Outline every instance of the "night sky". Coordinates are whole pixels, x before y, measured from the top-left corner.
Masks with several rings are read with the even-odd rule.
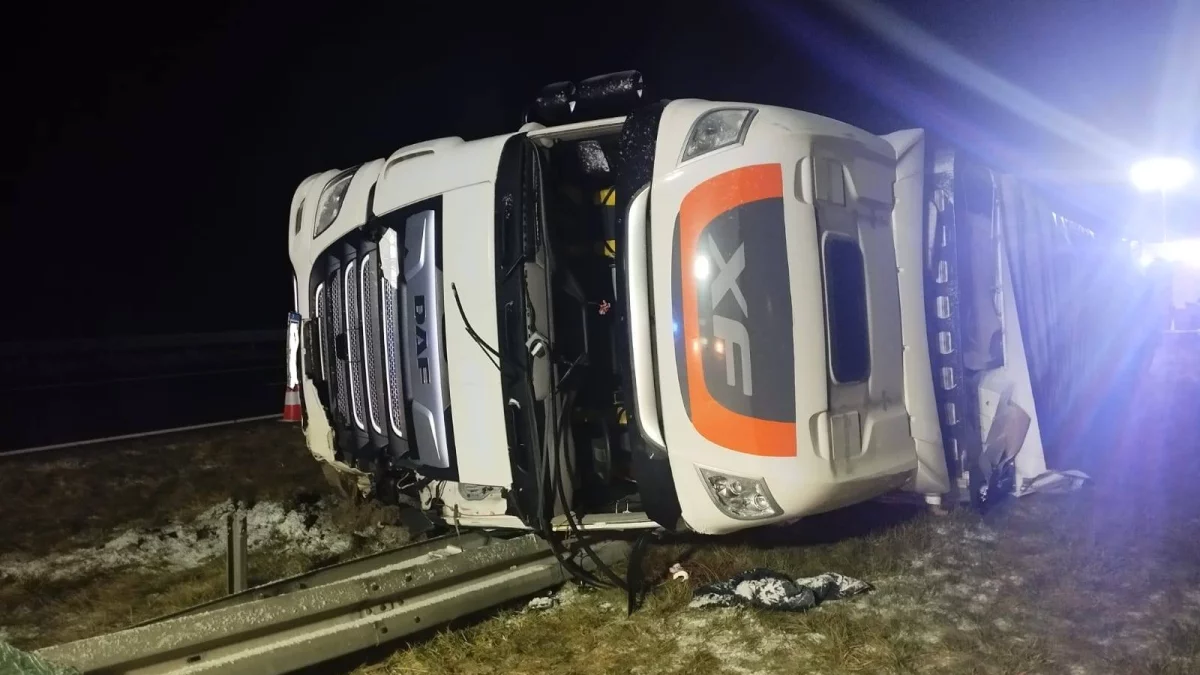
[[[983,68],[969,71],[941,53],[939,74],[824,2],[784,2],[554,3],[407,3],[307,5],[203,2],[109,5],[36,4],[21,21],[6,20],[4,219],[10,288],[3,340],[281,327],[292,299],[285,243],[291,194],[299,180],[321,170],[351,166],[421,139],[452,135],[472,138],[515,130],[523,107],[544,83],[630,68],[642,70],[655,98],[699,97],[778,104],[830,115],[882,134],[905,126],[926,126],[1008,168],[1068,191],[1076,208],[1099,214],[1113,227],[1134,227],[1146,217],[1144,204],[1126,186],[1126,168],[1136,154],[1160,151],[1200,157],[1200,2],[1168,2],[1072,0],[913,0],[885,2],[926,33],[913,41],[924,48],[940,44]],[[981,73],[997,75],[1066,117],[1046,116],[1028,100],[994,87]],[[1175,201],[1176,216],[1198,225],[1195,189]],[[1003,93],[997,102],[971,88]],[[1103,149],[1082,139],[1107,139]]]

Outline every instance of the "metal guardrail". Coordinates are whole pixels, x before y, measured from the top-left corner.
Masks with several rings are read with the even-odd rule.
[[[490,542],[491,538],[481,533],[470,532],[459,535],[446,535],[408,544],[403,546],[272,582],[142,622],[132,627],[139,627],[185,616],[190,616],[320,586],[361,576],[377,570],[402,565],[415,565],[425,561],[445,557],[449,551],[459,552],[478,548]]]
[[[214,422],[112,436],[40,446],[21,448],[10,450],[0,450],[0,458],[13,457],[111,442],[143,438],[182,432],[191,431],[280,418],[280,414],[269,414]]]
[[[283,343],[286,336],[282,328],[275,330],[248,330],[202,333],[172,334],[55,340],[0,341],[0,358],[15,356],[27,357],[31,355],[125,351],[213,346],[218,345],[266,343]]]
[[[222,368],[173,372],[163,372],[132,376],[120,376],[103,379],[82,380],[20,385],[0,388],[0,394],[40,391],[49,391],[67,389],[96,388],[108,385],[167,380],[210,377],[219,375],[238,374],[256,372],[278,371],[281,375],[285,368],[284,364],[273,364],[271,365],[260,365],[232,368]]]
[[[545,541],[532,534],[503,539],[471,534],[422,542],[265,586],[126,630],[39,650],[38,657],[86,673],[210,673],[272,675],[293,671],[397,639],[546,589],[569,579]],[[593,548],[609,564],[628,555],[626,542],[607,542]],[[590,560],[579,559],[578,564],[589,566]]]

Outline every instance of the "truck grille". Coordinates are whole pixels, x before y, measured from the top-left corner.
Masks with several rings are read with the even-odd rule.
[[[369,228],[353,231],[327,249],[314,264],[311,288],[321,364],[311,366],[308,377],[325,383],[327,395],[322,397],[334,427],[337,447],[343,459],[371,459],[386,447],[392,458],[420,464],[423,472],[448,478],[455,475],[451,416],[443,338],[438,203],[431,203],[422,208],[393,212],[373,220]]]
[[[371,446],[378,448],[391,447],[400,456],[407,452],[406,391],[399,362],[401,358],[399,318],[396,310],[400,288],[395,283],[389,286],[381,274],[380,252],[375,242],[346,240],[332,246],[314,267],[313,313],[318,325],[321,364],[309,376],[329,386],[329,413],[338,435],[338,447],[347,453]]]

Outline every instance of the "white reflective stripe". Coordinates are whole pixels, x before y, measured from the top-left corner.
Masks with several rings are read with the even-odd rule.
[[[394,373],[392,363],[399,358],[396,346],[396,340],[388,340],[386,325],[381,338],[384,343],[384,362],[389,423],[392,431],[399,436],[404,437],[404,431],[396,413],[403,405],[403,401],[395,399],[403,397],[401,384],[395,379],[399,376]],[[381,287],[383,311],[383,321],[392,326],[396,320],[395,301],[386,294],[396,294],[396,289],[390,286],[387,278],[382,278]]]
[[[397,232],[388,228],[381,239],[379,248],[381,259],[382,277],[394,287],[397,285],[399,276],[399,249]]]
[[[355,272],[355,261],[350,261],[343,276],[343,313],[345,323],[344,327],[349,343],[354,324],[351,320],[350,311],[352,294],[349,287]],[[365,425],[362,419],[361,412],[357,403],[357,392],[355,386],[355,372],[351,371],[348,375],[350,392],[349,401],[355,423],[358,428],[365,429]],[[360,367],[354,358],[348,358],[347,363],[348,369]],[[352,356],[352,350],[348,349],[348,356]]]
[[[290,389],[298,388],[300,383],[299,372],[300,323],[296,321],[289,320],[287,330],[287,387]]]
[[[329,357],[325,325],[323,325],[323,301],[324,281],[318,285],[314,295],[314,313],[317,323],[318,339],[320,347],[320,362],[319,366],[321,373],[321,379],[326,382],[329,380],[328,373],[328,357]]]
[[[665,447],[656,394],[649,291],[647,241],[649,191],[648,187],[639,191],[631,201],[627,217],[626,257],[627,311],[629,326],[636,423],[647,440],[661,448]]]
[[[359,294],[359,311],[362,316],[361,328],[363,351],[363,364],[369,364],[369,347],[367,337],[368,330],[365,322],[371,319],[365,315],[367,305],[366,296],[368,285],[366,275],[370,258],[369,252],[364,257],[360,267]],[[376,433],[383,434],[383,430],[376,421],[378,413],[375,409],[372,388],[373,373],[367,371],[365,379],[366,396],[370,422],[373,429]]]
[[[379,246],[381,270],[381,298],[383,322],[381,339],[384,345],[384,363],[387,388],[389,425],[394,433],[402,437],[406,434],[396,412],[403,409],[403,387],[399,380],[400,374],[394,371],[393,363],[398,363],[400,358],[398,344],[400,338],[397,327],[399,321],[396,305],[396,297],[399,274],[398,245],[398,237],[394,230],[388,229],[384,234]],[[389,328],[392,332],[389,340]]]

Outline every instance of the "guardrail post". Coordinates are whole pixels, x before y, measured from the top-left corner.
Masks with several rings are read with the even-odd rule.
[[[235,502],[234,511],[226,516],[226,532],[227,594],[233,594],[246,590],[248,573],[246,512]]]

